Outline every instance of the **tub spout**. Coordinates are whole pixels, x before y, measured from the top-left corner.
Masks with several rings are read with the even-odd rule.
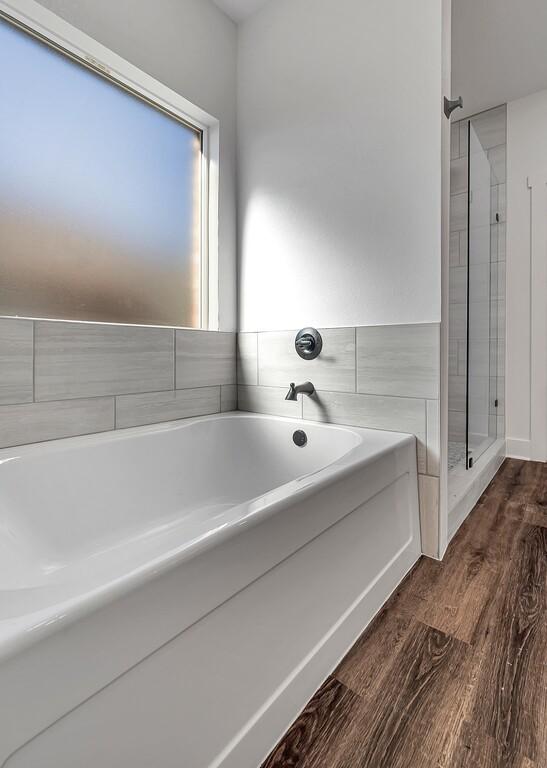
[[[303,384],[299,385],[295,385],[295,383],[290,383],[289,390],[285,398],[287,400],[292,401],[296,401],[298,394],[307,394],[309,397],[315,393],[315,388],[313,384],[308,381]]]

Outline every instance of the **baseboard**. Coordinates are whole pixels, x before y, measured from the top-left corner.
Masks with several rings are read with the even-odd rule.
[[[530,460],[531,452],[531,444],[530,440],[526,440],[514,438],[507,438],[507,456],[511,458]]]

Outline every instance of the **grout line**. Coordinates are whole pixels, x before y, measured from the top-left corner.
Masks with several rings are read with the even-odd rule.
[[[36,358],[35,351],[35,321],[32,321],[32,403],[36,402],[36,398],[35,375],[35,362]]]
[[[258,332],[254,335],[256,336],[255,340],[256,348],[255,353],[256,351],[256,374],[257,386],[259,386],[259,351],[258,336]]]
[[[173,329],[173,388],[176,392],[176,336],[176,331],[177,330]]]
[[[354,330],[354,344],[355,356],[354,354],[355,362],[355,393],[359,392],[358,391],[357,388],[357,367],[358,363],[357,362],[358,358],[357,351],[357,327],[355,327]]]

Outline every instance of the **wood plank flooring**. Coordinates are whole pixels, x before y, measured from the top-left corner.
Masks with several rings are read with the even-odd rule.
[[[547,464],[507,460],[453,540],[441,564],[423,557],[263,764],[263,768],[547,768]]]

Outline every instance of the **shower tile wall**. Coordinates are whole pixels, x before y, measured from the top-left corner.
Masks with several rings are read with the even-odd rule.
[[[478,339],[470,346],[471,370],[476,378],[473,388],[480,402],[470,403],[470,408],[483,413],[489,413],[492,429],[496,421],[497,437],[505,436],[504,402],[505,398],[505,258],[506,230],[506,106],[502,105],[472,118],[475,130],[488,155],[492,168],[491,183],[492,213],[490,239],[491,264],[474,264],[469,278],[475,282],[475,295],[479,295],[481,286],[485,288],[483,300],[491,303],[490,329],[485,325],[482,339]],[[451,178],[449,312],[449,443],[460,444],[465,442],[466,408],[466,369],[467,359],[466,336],[467,246],[467,120],[451,124]],[[497,371],[497,384],[498,408],[494,404],[494,395],[489,399],[488,377],[492,371]],[[497,359],[490,368],[489,353],[489,332],[498,341],[495,346]],[[490,297],[488,293],[488,271],[490,271]],[[496,211],[501,221],[496,222]]]
[[[10,319],[0,319],[0,448],[9,446],[215,413],[236,408],[236,334],[165,328]]]
[[[419,324],[321,329],[324,344],[321,356],[312,362],[299,359],[294,349],[295,330],[238,334],[238,406],[240,410],[411,433],[417,435],[420,508],[424,552],[433,556],[438,554],[439,456],[439,343],[440,333],[438,324]],[[315,386],[318,394],[315,398],[299,397],[297,402],[285,401],[290,381],[300,383],[309,379]]]

